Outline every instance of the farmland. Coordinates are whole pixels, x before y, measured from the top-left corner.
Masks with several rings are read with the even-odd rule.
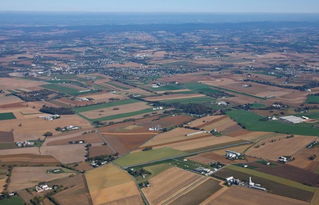
[[[170,168],[162,172],[149,180],[152,187],[142,189],[143,193],[151,204],[174,204],[179,203],[184,200],[186,204],[196,204],[200,202],[220,188],[217,181],[217,183],[205,177],[197,175],[193,173],[174,167],[175,168]],[[203,188],[204,192],[198,192],[201,194],[195,193]],[[212,188],[208,191],[206,190],[208,187]],[[164,180],[169,179],[171,180]],[[185,195],[183,194],[188,193]]]
[[[129,104],[139,102],[136,100],[132,99],[128,99],[126,100],[122,100],[113,102],[97,104],[98,105],[92,105],[83,107],[75,108],[74,111],[78,113],[80,113],[95,110],[106,108],[117,106]]]
[[[15,115],[12,113],[0,113],[0,121],[3,120],[7,120],[16,119]]]
[[[124,156],[121,158],[116,160],[115,163],[119,165],[119,166],[126,167],[133,166],[141,164],[155,161],[172,157],[174,157],[185,154],[184,153],[184,152],[176,150],[169,148],[162,148],[160,149],[145,151],[134,152]]]
[[[243,127],[249,130],[256,131],[274,132],[288,134],[310,135],[311,136],[319,136],[319,129],[314,127],[310,124],[303,123],[295,125],[290,124],[278,121],[269,121],[261,120],[265,118],[252,112],[241,110],[233,110],[229,112],[226,114],[230,117]]]
[[[135,204],[143,204],[140,195],[139,197],[139,192],[134,182],[130,176],[124,171],[114,165],[110,164],[103,167],[90,171],[85,174],[90,194],[93,201],[93,205],[100,205],[109,203],[116,204],[124,204],[128,203]]]

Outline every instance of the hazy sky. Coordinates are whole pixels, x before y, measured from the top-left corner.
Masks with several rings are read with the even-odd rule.
[[[0,10],[3,11],[78,11],[101,12],[253,12],[298,13],[319,13],[319,0],[0,0]]]

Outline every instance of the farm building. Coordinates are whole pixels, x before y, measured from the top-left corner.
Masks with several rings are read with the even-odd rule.
[[[280,119],[286,121],[290,123],[296,124],[301,123],[306,121],[305,119],[300,117],[294,116],[290,115],[292,116],[288,116],[280,117]]]

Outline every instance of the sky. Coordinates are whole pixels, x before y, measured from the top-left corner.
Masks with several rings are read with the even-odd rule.
[[[55,12],[172,12],[217,13],[319,13],[319,0],[0,0],[0,11],[33,11],[44,12],[48,11]]]

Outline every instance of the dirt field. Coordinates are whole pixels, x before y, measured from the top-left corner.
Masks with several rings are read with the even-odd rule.
[[[0,131],[0,143],[9,143],[14,142],[13,132],[4,132]]]
[[[83,144],[76,144],[72,145],[68,145],[50,146],[42,146],[40,149],[40,153],[43,155],[51,155],[62,163],[69,163],[80,162],[85,160],[85,155],[86,153],[85,148]]]
[[[93,201],[93,205],[124,204],[143,204],[143,203],[138,190],[135,184],[130,175],[126,172],[111,164],[107,165],[90,171],[85,174],[91,197]]]
[[[67,179],[56,180],[52,182],[53,186],[55,184],[61,185],[64,187],[68,187],[67,189],[57,193],[53,195],[53,198],[60,204],[66,204],[87,205],[91,205],[91,199],[87,188],[86,185],[85,177],[82,175],[76,175],[76,176],[65,178]]]
[[[199,97],[203,97],[206,95],[198,94],[171,94],[169,95],[157,96],[153,97],[149,97],[145,98],[145,100],[154,102],[157,101],[174,100],[179,99],[194,98]]]
[[[18,165],[16,164],[28,166],[31,165],[56,165],[60,163],[57,160],[51,156],[45,155],[44,155],[24,154],[9,154],[5,155],[0,155],[0,164],[12,165],[13,164]]]
[[[24,102],[18,98],[19,97],[11,96],[6,96],[0,95],[0,105],[1,107],[7,105],[19,103]]]
[[[183,195],[188,192],[194,189],[208,180],[206,177],[174,167],[166,170],[155,176],[149,180],[151,186],[147,188],[143,188],[142,190],[144,194],[150,203],[151,205],[160,204],[170,204]]]
[[[11,191],[16,191],[22,189],[28,188],[36,185],[40,182],[47,182],[55,179],[62,178],[66,177],[71,175],[72,173],[51,174],[48,174],[47,171],[49,169],[54,169],[59,167],[14,167],[10,179],[11,179],[9,185],[8,190]]]
[[[316,139],[316,137],[302,136],[297,136],[288,139],[284,137],[275,137],[269,138],[257,144],[261,145],[260,146],[256,148],[256,146],[253,147],[246,152],[246,154],[252,156],[267,159],[276,161],[277,160],[279,156],[287,156],[293,155],[297,152]],[[272,140],[276,140],[275,142],[271,142]]]
[[[317,158],[313,160],[309,160],[309,157],[313,155],[318,155],[319,151],[319,147],[315,147],[311,149],[303,148],[305,149],[302,149],[292,156],[296,157],[294,158],[296,159],[290,162],[289,163],[289,164],[300,168],[315,172],[318,170],[319,166],[319,160],[317,156]]]
[[[142,147],[151,146],[156,146],[170,144],[176,142],[178,142],[195,138],[206,136],[212,136],[207,132],[195,134],[200,131],[196,130],[195,130],[183,128],[176,128],[172,130],[167,132],[161,133],[157,135],[153,138],[141,146],[144,146]],[[189,135],[189,134],[193,134],[194,135]]]
[[[200,128],[208,124],[210,124],[214,122],[218,121],[226,117],[223,115],[216,115],[214,116],[206,116],[195,120],[188,123],[187,122],[187,126]]]
[[[109,146],[93,146],[89,148],[89,156],[90,158],[103,155],[109,155],[114,154],[114,153]]]
[[[84,112],[83,112],[80,114],[90,119],[96,119],[109,116],[116,115],[120,114],[133,112],[150,108],[152,107],[148,105],[144,102],[139,102],[137,103],[133,103],[124,105],[116,106],[108,108],[95,110]]]
[[[211,198],[200,204],[205,205],[235,205],[233,204],[240,205],[267,205],[271,204],[276,205],[307,205],[308,203],[301,201],[289,198],[271,194],[264,192],[256,190],[246,188],[242,187],[235,187],[235,186],[228,189],[223,193],[215,198]]]
[[[48,131],[53,132],[51,133],[55,134],[59,133],[55,129],[58,127],[62,127],[71,125],[78,126],[84,129],[92,127],[87,121],[76,115],[66,115],[61,117],[61,118],[56,120],[50,121],[38,118],[38,117],[29,118],[21,119],[7,120],[1,121],[0,126],[0,130],[5,131],[9,131],[13,130],[15,141],[22,141],[41,138],[44,133]]]
[[[111,98],[115,99],[119,99],[122,100],[127,98],[121,95],[115,94],[114,94],[110,92],[106,93],[100,93],[96,94],[82,95],[81,97],[91,98],[94,99],[95,104],[96,103],[109,102]]]
[[[97,144],[101,144],[104,142],[101,137],[99,133],[92,133],[84,134],[83,130],[79,132],[73,133],[72,134],[60,135],[53,136],[49,138],[47,138],[44,144],[45,145],[51,146],[58,145],[68,145],[70,141],[74,141],[83,140],[87,143],[94,144],[99,143]]]
[[[9,90],[23,88],[30,88],[37,87],[41,85],[46,84],[44,82],[34,81],[22,79],[14,78],[0,78],[0,88],[5,90]]]

